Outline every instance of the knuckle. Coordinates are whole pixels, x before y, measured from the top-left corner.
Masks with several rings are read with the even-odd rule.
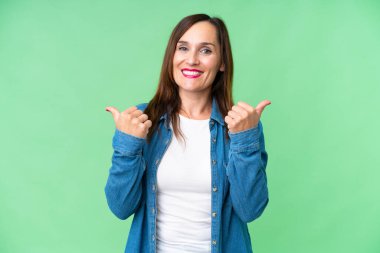
[[[136,118],[134,118],[130,121],[134,124],[138,124],[139,122],[140,121]]]

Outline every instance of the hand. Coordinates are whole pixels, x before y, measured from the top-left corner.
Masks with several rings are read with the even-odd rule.
[[[148,116],[134,106],[135,107],[131,107],[120,113],[115,107],[110,106],[106,107],[106,111],[111,112],[117,129],[123,132],[139,138],[146,138],[150,127],[152,126],[152,121],[148,120]]]
[[[242,102],[238,102],[238,104],[233,106],[231,110],[230,110],[225,118],[225,122],[227,123],[229,131],[232,133],[234,133],[250,129],[251,128],[256,127],[260,119],[262,113],[265,107],[272,103],[268,100],[264,100],[258,104],[255,108],[246,103]]]

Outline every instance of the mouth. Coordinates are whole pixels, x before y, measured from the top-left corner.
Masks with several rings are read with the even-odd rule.
[[[190,78],[196,78],[200,77],[203,73],[202,71],[195,69],[189,69],[185,68],[181,70],[182,73],[185,77]]]

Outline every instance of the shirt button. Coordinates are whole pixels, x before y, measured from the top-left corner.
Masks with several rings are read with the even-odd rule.
[[[153,207],[151,211],[152,211],[152,215],[153,214],[155,213],[155,209]]]
[[[215,213],[217,212],[212,212],[212,217],[215,218],[217,214]]]
[[[213,138],[212,141],[214,144],[216,142],[216,138]]]
[[[212,190],[213,192],[217,192],[218,188],[217,190],[217,187],[213,187]]]
[[[154,183],[152,186],[152,191],[155,191],[156,189],[156,185]]]
[[[216,160],[212,160],[212,164],[215,165],[216,164]]]
[[[152,239],[152,241],[155,241],[155,236],[153,234]]]
[[[216,245],[217,241],[216,243],[216,240],[213,240],[212,243],[214,245]]]

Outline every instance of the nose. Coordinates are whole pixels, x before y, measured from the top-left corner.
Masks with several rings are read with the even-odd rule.
[[[199,64],[199,60],[198,55],[196,50],[192,51],[190,51],[187,58],[187,63],[190,65],[197,65]]]

